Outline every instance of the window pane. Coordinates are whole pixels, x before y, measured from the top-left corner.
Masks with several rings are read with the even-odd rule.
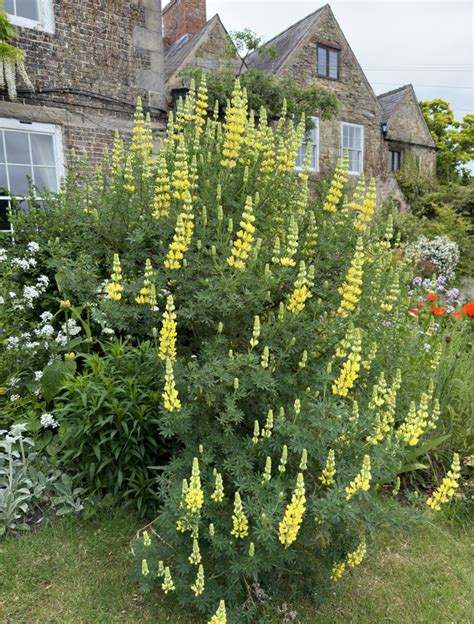
[[[5,0],[4,7],[5,11],[11,15],[13,15],[15,14],[14,7],[14,0]]]
[[[327,50],[324,48],[318,47],[318,73],[323,76],[327,76],[328,75],[327,70]]]
[[[27,176],[31,177],[32,173],[30,166],[13,165],[8,165],[8,172],[10,183],[10,190],[13,195],[28,195],[28,181]]]
[[[56,170],[54,167],[40,167],[36,166],[34,169],[34,176],[35,184],[38,189],[45,187],[51,191],[57,191]]]
[[[7,161],[14,164],[30,164],[30,157],[28,137],[27,132],[5,131],[5,141],[6,145]]]
[[[360,172],[361,170],[361,155],[360,151],[350,150],[349,155],[349,170],[352,172]]]
[[[304,142],[300,148],[299,148],[296,159],[295,163],[295,167],[301,168],[303,167],[306,151],[306,145]]]
[[[338,60],[339,54],[338,52],[333,50],[329,50],[329,77],[336,79],[338,78]]]
[[[0,164],[0,187],[4,187],[6,188],[8,187],[7,182],[6,167],[4,164]],[[5,192],[0,189],[0,195],[1,195]]]
[[[38,20],[38,0],[16,0],[17,15],[30,19],[34,20]]]
[[[4,163],[5,162],[4,141],[3,136],[3,132],[0,129],[0,163]]]
[[[7,215],[7,210],[9,205],[9,201],[4,199],[0,199],[0,230],[10,230],[11,228]]]
[[[32,134],[30,136],[31,140],[32,156],[34,165],[48,165],[53,166],[55,165],[54,150],[53,138],[51,135],[41,134]]]

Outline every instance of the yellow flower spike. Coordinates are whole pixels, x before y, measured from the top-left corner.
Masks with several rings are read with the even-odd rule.
[[[169,592],[175,591],[175,587],[171,574],[170,569],[168,566],[165,568],[164,575],[164,580],[161,586],[165,594]]]
[[[196,597],[202,594],[204,591],[205,586],[204,569],[202,564],[199,564],[198,570],[195,582],[191,586],[191,588]]]
[[[143,531],[143,543],[144,547],[149,547],[151,544],[151,539],[147,530]]]
[[[364,271],[363,269],[365,260],[364,248],[362,239],[358,238],[355,252],[344,282],[338,291],[342,298],[338,311],[338,314],[342,317],[348,317],[350,313],[354,312],[356,308],[362,293],[362,287]]]
[[[185,496],[185,504],[187,509],[192,513],[197,513],[202,508],[204,501],[204,494],[201,486],[200,471],[198,458],[194,458],[193,461],[191,478],[188,489]]]
[[[184,136],[180,135],[175,158],[175,168],[172,174],[172,180],[173,198],[180,200],[185,200],[187,195],[191,189],[191,183],[189,175],[188,156]]]
[[[224,126],[224,140],[221,164],[225,169],[232,169],[236,166],[242,145],[247,119],[246,100],[242,92],[240,85],[240,81],[236,79],[230,103],[226,110]]]
[[[146,559],[143,559],[142,562],[142,575],[146,577],[147,576],[149,575],[149,571],[148,564]]]
[[[265,483],[271,481],[272,463],[271,457],[267,456],[266,461],[264,473],[262,478],[262,482]]]
[[[274,244],[272,258],[272,263],[275,264],[279,264],[281,260],[281,251],[280,238],[276,237],[274,241]]]
[[[337,208],[341,200],[343,194],[343,190],[348,180],[349,174],[349,165],[348,161],[345,157],[344,159],[339,159],[334,176],[324,202],[323,206],[323,210],[333,213],[337,211]]]
[[[359,376],[361,361],[362,339],[362,334],[360,329],[354,329],[350,348],[350,352],[342,367],[339,377],[332,385],[332,390],[333,394],[338,396],[347,397],[350,391],[354,386]]]
[[[298,248],[298,238],[299,234],[298,229],[298,225],[296,221],[292,215],[289,224],[285,255],[280,259],[280,265],[285,266],[293,267],[297,265],[296,264],[294,257],[297,252]]]
[[[222,475],[216,471],[215,474],[215,489],[211,495],[211,499],[217,503],[223,502],[224,498],[224,491]]]
[[[263,352],[261,358],[261,367],[266,370],[269,366],[269,358],[270,354],[268,346],[264,346]]]
[[[288,458],[288,450],[287,445],[283,445],[282,452],[278,469],[280,471],[279,472],[283,474],[286,470],[286,466]]]
[[[308,279],[305,262],[301,261],[300,263],[298,276],[294,284],[294,289],[289,298],[287,309],[294,314],[300,313],[304,310],[307,300],[311,298],[312,296]]]
[[[200,564],[202,560],[202,558],[197,538],[193,538],[193,545],[192,552],[188,559],[191,564],[196,565]]]
[[[135,298],[136,304],[142,304],[155,305],[157,300],[153,301],[152,292],[152,283],[151,279],[153,276],[153,268],[149,259],[146,259],[145,270],[143,286],[140,290],[139,295]]]
[[[158,569],[157,571],[158,577],[163,578],[165,575],[165,570],[164,565],[162,560],[158,561]]]
[[[274,413],[272,409],[269,409],[267,413],[267,417],[265,425],[265,427],[262,431],[262,437],[270,438],[271,437],[274,425]]]
[[[184,112],[183,110],[184,121],[188,122],[196,120],[195,119],[196,91],[196,87],[194,78],[190,81],[190,86],[184,102]]]
[[[249,525],[248,520],[243,510],[241,498],[239,492],[235,492],[234,508],[234,512],[232,516],[233,524],[233,528],[231,531],[231,535],[238,539],[243,539],[248,536],[249,532]]]
[[[126,160],[125,164],[124,175],[124,183],[123,187],[126,192],[133,193],[136,189],[134,182],[134,177],[133,168],[132,157],[133,156],[129,155]]]
[[[453,461],[450,469],[440,485],[433,493],[431,497],[425,502],[433,511],[441,511],[441,505],[447,503],[453,496],[455,491],[459,486],[459,481],[461,473],[459,454],[454,452]]]
[[[302,522],[305,509],[305,489],[303,473],[301,471],[298,475],[295,489],[292,496],[291,502],[286,508],[283,519],[279,525],[279,541],[286,547],[290,546],[296,539]]]
[[[177,329],[176,316],[173,296],[169,295],[167,299],[166,309],[163,315],[163,321],[160,336],[159,355],[160,359],[164,360],[168,359],[172,361],[176,360],[176,345]]]
[[[375,179],[372,178],[369,185],[369,189],[366,194],[359,212],[354,223],[355,228],[361,232],[365,232],[369,226],[374,216],[376,203],[376,190]]]
[[[349,486],[345,488],[346,496],[346,500],[350,500],[354,495],[361,491],[368,491],[370,487],[370,482],[372,478],[370,456],[368,455],[364,455],[361,471],[357,474],[354,480],[350,482]]]
[[[136,107],[134,115],[134,126],[132,130],[132,143],[130,148],[132,152],[142,152],[144,140],[145,132],[145,120],[143,112],[142,100],[140,96],[137,99]]]
[[[208,621],[208,624],[227,624],[226,609],[224,600],[221,600],[218,608],[214,616],[210,617],[212,618]]]
[[[307,470],[307,465],[308,457],[307,450],[303,448],[302,453],[299,467],[301,472],[303,472]]]
[[[196,125],[199,129],[199,133],[202,133],[202,129],[205,124],[208,111],[208,93],[205,73],[203,72],[201,75],[200,83],[196,101]]]
[[[337,582],[342,576],[346,568],[346,566],[345,562],[341,562],[339,563],[334,563],[332,570],[332,573],[330,579],[335,582]]]
[[[321,475],[319,478],[323,485],[329,486],[335,483],[334,477],[336,473],[335,454],[333,449],[330,449],[328,455],[326,463]]]
[[[251,349],[255,348],[259,343],[258,339],[261,331],[260,320],[259,316],[257,315],[254,319],[254,324],[252,336],[250,343]]]
[[[366,184],[364,172],[361,172],[359,178],[357,185],[352,197],[351,201],[347,204],[347,208],[357,212],[362,210],[362,206],[366,192]]]
[[[393,278],[392,278],[388,294],[385,297],[380,306],[381,310],[385,312],[391,312],[393,309],[400,295],[400,283],[399,279],[400,277],[398,268],[393,271]]]
[[[167,358],[166,362],[165,385],[164,390],[162,396],[164,402],[164,406],[169,412],[178,411],[181,409],[181,403],[178,396],[178,392],[175,385],[174,373],[173,368],[173,364],[171,360]]]
[[[355,551],[349,552],[347,556],[347,561],[350,567],[355,567],[361,564],[365,557],[366,553],[366,542],[364,538],[363,538],[360,543],[358,547]]]
[[[404,422],[400,426],[397,432],[398,436],[404,440],[409,446],[416,446],[425,432],[430,428],[429,412],[428,407],[428,395],[424,392],[420,398],[418,410],[414,401],[410,402],[410,407],[408,415]]]
[[[113,272],[111,276],[111,280],[107,286],[108,297],[115,301],[120,301],[122,298],[123,287],[121,281],[122,283],[122,273],[119,255],[114,253],[113,262]]]
[[[254,429],[253,433],[252,442],[253,444],[257,444],[259,442],[260,434],[260,429],[258,420],[255,420],[254,423]]]
[[[153,215],[155,219],[168,216],[171,202],[171,182],[169,175],[166,159],[164,151],[160,151],[158,158],[158,166],[153,207]]]
[[[307,256],[313,256],[316,252],[318,237],[315,214],[311,211],[309,214],[308,226],[306,231],[302,253]]]
[[[169,247],[168,253],[164,262],[164,266],[169,269],[174,270],[180,269],[183,264],[184,259],[184,255],[189,249],[194,229],[194,218],[192,202],[190,193],[186,192],[183,210],[178,214],[176,226],[172,241]]]
[[[244,270],[254,241],[255,227],[254,225],[255,219],[253,212],[253,203],[252,199],[249,195],[246,200],[245,208],[240,223],[240,228],[233,243],[231,254],[227,259],[227,264],[231,267],[238,270]]]

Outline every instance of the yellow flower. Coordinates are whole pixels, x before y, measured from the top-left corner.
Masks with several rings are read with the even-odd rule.
[[[319,478],[323,485],[327,486],[332,485],[335,481],[334,477],[336,473],[335,456],[334,450],[330,448],[328,455],[325,467],[322,472],[321,476]]]
[[[292,496],[291,502],[286,508],[283,520],[279,523],[279,541],[287,547],[293,543],[296,539],[303,519],[303,515],[305,511],[305,489],[303,473],[301,471],[298,475],[295,489]]]
[[[259,343],[258,339],[260,335],[261,329],[259,316],[257,315],[254,319],[254,325],[253,330],[252,337],[250,341],[250,345],[252,349],[258,345]]]
[[[176,345],[177,329],[176,316],[173,296],[169,295],[167,299],[166,309],[163,315],[163,321],[160,336],[159,355],[160,359],[164,360],[168,359],[172,361],[176,360]]]
[[[122,281],[122,274],[120,260],[118,254],[114,254],[113,261],[113,272],[111,276],[111,280],[108,284],[107,289],[109,298],[118,301],[122,298],[123,287],[121,283]]]
[[[324,202],[323,209],[328,212],[336,212],[338,206],[342,197],[344,188],[348,180],[349,174],[349,162],[347,153],[343,159],[339,159],[334,176]]]
[[[180,135],[175,158],[175,168],[172,175],[173,198],[180,200],[186,200],[187,195],[190,191],[190,185],[188,161],[188,155],[185,142],[183,135]]]
[[[153,207],[153,216],[157,219],[168,216],[171,202],[171,185],[164,151],[163,150],[159,152],[158,161],[158,166]]]
[[[202,131],[202,127],[204,126],[208,111],[208,93],[205,74],[204,71],[201,75],[200,83],[196,101],[196,125],[199,129],[199,133],[203,132]]]
[[[366,231],[372,220],[375,211],[376,201],[376,192],[375,179],[372,178],[369,185],[369,189],[364,198],[362,205],[354,223],[356,229],[362,232]]]
[[[193,593],[197,596],[201,595],[204,591],[205,586],[204,571],[203,565],[199,564],[197,575],[195,582],[191,586]]]
[[[431,497],[427,501],[428,506],[435,511],[441,511],[441,505],[448,502],[453,496],[455,491],[459,486],[459,481],[461,472],[459,456],[456,452],[453,457],[453,461],[450,469],[440,485],[433,493]]]
[[[164,390],[162,396],[164,403],[165,408],[170,412],[177,411],[181,410],[181,403],[178,396],[178,392],[176,389],[174,377],[173,364],[171,360],[167,358],[166,362],[165,383]]]
[[[128,193],[133,193],[136,189],[134,182],[134,175],[132,163],[132,157],[133,156],[129,155],[126,160],[125,164],[124,177],[124,184],[123,186],[124,190],[130,192]]]
[[[227,259],[228,265],[239,270],[243,270],[248,259],[252,244],[254,241],[255,226],[253,225],[255,221],[255,217],[253,214],[253,203],[252,199],[249,195],[246,200],[245,208],[240,223],[240,229],[237,233],[237,237],[232,246],[231,254]]]
[[[142,574],[143,576],[147,576],[149,575],[149,571],[148,564],[146,559],[143,559],[142,562]]]
[[[243,539],[248,536],[249,532],[249,525],[248,520],[243,510],[241,498],[239,492],[235,492],[234,508],[234,512],[232,516],[233,524],[233,528],[231,531],[231,535],[238,539]]]
[[[345,562],[340,562],[342,563],[334,563],[332,570],[331,579],[332,581],[337,582],[342,576],[346,568],[346,566]]]
[[[195,538],[193,540],[193,547],[191,555],[188,558],[189,562],[194,565],[198,565],[201,561],[202,559],[199,546],[198,540]]]
[[[153,268],[149,259],[147,259],[145,266],[145,272],[144,277],[143,286],[140,290],[139,295],[135,299],[136,303],[141,305],[146,304],[153,306],[157,305],[156,304],[156,294],[151,279],[153,275]]]
[[[346,499],[349,500],[357,493],[360,491],[368,491],[370,487],[370,482],[372,478],[370,456],[368,455],[364,455],[361,471],[357,475],[353,481],[345,489],[346,495]]]
[[[420,398],[420,403],[418,409],[416,409],[416,405],[414,401],[411,402],[408,415],[404,422],[401,424],[397,432],[398,436],[402,438],[409,446],[416,446],[427,429],[430,428],[430,424],[428,404],[429,398],[427,394],[423,393]],[[435,417],[437,417],[437,412],[435,412]]]
[[[64,355],[64,359],[67,361],[72,361],[76,359],[76,354],[73,352],[69,352]]]
[[[362,335],[360,329],[354,329],[353,332],[352,343],[350,346],[350,352],[341,370],[339,378],[332,384],[332,391],[334,395],[338,395],[344,397],[348,396],[349,392],[353,387],[359,376],[360,369],[362,342]]]
[[[143,544],[145,547],[149,547],[151,544],[151,539],[147,530],[144,530],[143,533]]]
[[[357,185],[352,197],[351,202],[348,203],[347,208],[354,210],[356,212],[361,211],[364,198],[366,191],[366,185],[364,172],[361,172],[359,178]]]
[[[343,284],[338,290],[339,294],[343,297],[337,313],[342,317],[346,317],[355,310],[358,302],[362,293],[362,286],[364,273],[363,268],[365,259],[362,239],[358,237],[355,253]]]
[[[175,591],[175,586],[171,576],[170,568],[167,566],[165,569],[164,576],[164,580],[161,586],[165,594],[166,594],[171,591]]]
[[[246,98],[244,97],[241,89],[239,80],[236,80],[230,103],[226,110],[224,126],[224,139],[221,164],[224,168],[231,169],[236,166],[240,151],[242,146],[247,118]]]
[[[184,256],[189,249],[194,229],[194,217],[191,196],[188,190],[185,195],[183,210],[178,214],[175,232],[171,243],[170,244],[167,256],[164,262],[165,267],[172,270],[177,270],[181,268]]]
[[[362,539],[357,549],[347,554],[347,559],[349,566],[354,567],[360,565],[365,557],[366,553],[366,544],[365,539]]]
[[[221,600],[218,608],[215,614],[208,622],[208,624],[227,624],[226,609],[224,600]]]
[[[294,289],[289,299],[287,309],[294,314],[298,313],[304,310],[307,300],[312,297],[308,275],[306,268],[305,262],[301,261],[300,263],[298,276],[294,284]]]
[[[224,492],[222,475],[215,470],[215,487],[214,491],[211,495],[211,499],[218,503],[224,501]]]
[[[298,225],[296,221],[293,216],[290,219],[287,239],[286,244],[286,250],[285,254],[279,261],[282,266],[296,266],[296,261],[295,263],[294,257],[298,249],[298,238],[299,234],[298,229]]]
[[[302,253],[307,256],[314,256],[317,246],[318,235],[315,216],[313,212],[309,212],[308,224],[306,232],[305,237]]]
[[[263,484],[271,480],[272,462],[271,457],[267,456],[266,461],[265,468],[262,480]]]
[[[202,508],[204,500],[204,494],[201,485],[199,463],[198,458],[193,459],[192,473],[189,487],[185,496],[185,500],[186,508],[192,513],[196,513]]]
[[[399,270],[395,269],[391,282],[389,291],[383,300],[380,306],[381,309],[386,312],[391,312],[398,299],[400,295]]]

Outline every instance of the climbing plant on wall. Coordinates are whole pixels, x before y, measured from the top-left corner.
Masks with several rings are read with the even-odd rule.
[[[18,48],[8,43],[10,41],[16,37],[16,32],[9,20],[8,16],[3,7],[3,0],[0,0],[0,90],[3,90],[6,86],[10,99],[15,99],[17,94],[16,85],[17,73],[28,87],[33,88],[26,71],[24,62],[25,58],[24,52]]]

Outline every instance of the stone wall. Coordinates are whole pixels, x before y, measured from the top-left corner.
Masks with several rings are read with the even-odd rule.
[[[161,0],[54,0],[55,32],[51,34],[28,28],[17,28],[18,36],[16,44],[26,52],[28,74],[37,91],[32,94],[19,88],[19,99],[11,103],[4,94],[0,99],[0,116],[31,121],[62,125],[65,153],[73,147],[78,153],[89,154],[94,161],[99,161],[105,145],[111,145],[115,128],[128,134],[133,125],[133,112],[138,94],[152,114],[156,132],[162,127],[165,107],[164,69],[161,17]]]
[[[381,133],[381,111],[380,106],[357,61],[342,33],[330,9],[325,9],[306,37],[290,54],[280,71],[281,75],[289,75],[303,85],[318,84],[333,91],[339,99],[341,106],[340,112],[336,120],[320,122],[320,175],[325,175],[334,169],[341,152],[341,121],[363,125],[365,138],[364,167],[366,175],[387,177],[387,159],[384,155],[386,150]],[[317,76],[317,43],[340,49],[340,79],[335,81]]]

